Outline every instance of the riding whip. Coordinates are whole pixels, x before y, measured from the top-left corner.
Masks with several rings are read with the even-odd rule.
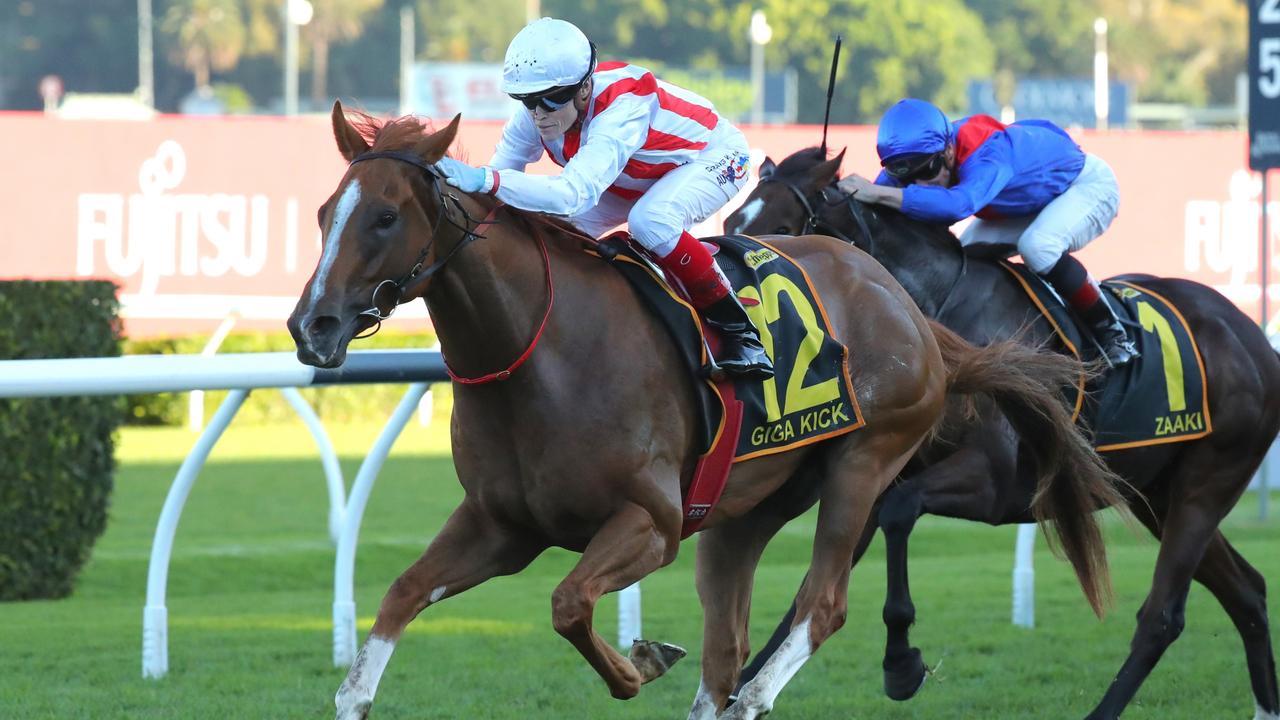
[[[829,79],[826,106],[824,117],[822,140],[820,148],[820,153],[825,159],[827,146],[827,134],[831,104],[832,101],[839,57],[842,41],[842,36],[837,34]]]

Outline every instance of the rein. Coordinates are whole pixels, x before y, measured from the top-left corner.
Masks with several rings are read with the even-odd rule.
[[[355,337],[364,338],[373,335],[380,329],[382,321],[390,317],[401,303],[407,287],[414,283],[426,281],[439,271],[465,246],[478,239],[486,237],[482,232],[496,223],[495,217],[504,204],[499,201],[479,223],[470,215],[457,196],[440,188],[441,178],[432,166],[415,154],[402,151],[370,151],[354,158],[350,164],[377,159],[390,159],[407,163],[421,169],[430,180],[439,202],[439,213],[431,231],[431,239],[420,252],[411,270],[398,279],[384,279],[374,288],[370,307],[358,314],[372,317],[377,321],[371,331]],[[477,377],[467,377],[456,374],[445,359],[446,371],[453,381],[463,384],[483,384],[498,380],[505,380],[531,356],[545,330],[554,301],[554,286],[551,273],[549,254],[541,232],[534,226],[533,231],[543,258],[544,274],[548,291],[548,303],[541,322],[528,347],[506,369]],[[448,254],[424,268],[423,264],[429,255],[442,221],[463,232],[463,237]],[[378,301],[379,292],[389,285],[394,293],[391,309],[385,313],[381,311]],[[450,203],[463,215],[464,222],[455,221],[449,214]],[[468,226],[475,222],[474,230]]]

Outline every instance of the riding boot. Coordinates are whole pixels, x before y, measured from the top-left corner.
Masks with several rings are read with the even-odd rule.
[[[1109,304],[1102,297],[1089,309],[1081,312],[1081,316],[1089,325],[1097,342],[1102,349],[1111,367],[1119,367],[1139,357],[1139,353],[1134,342],[1130,340],[1126,331],[1119,318]]]
[[[683,285],[693,305],[703,316],[707,323],[720,331],[722,344],[714,363],[726,373],[748,379],[766,379],[773,376],[772,362],[761,344],[758,332],[733,291],[727,279],[706,248],[689,233],[684,232],[673,251],[659,259],[659,264]]]
[[[748,379],[764,380],[774,376],[772,364],[759,338],[758,332],[734,292],[729,292],[708,306],[699,309],[707,323],[720,331],[722,341],[719,356],[715,361],[727,373]]]
[[[1139,357],[1139,352],[1127,333],[1115,312],[1102,296],[1100,286],[1077,259],[1065,253],[1050,270],[1043,276],[1088,325],[1111,368],[1126,364]]]

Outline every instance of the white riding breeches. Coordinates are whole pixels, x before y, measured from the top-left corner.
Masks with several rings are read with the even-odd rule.
[[[749,172],[749,149],[745,138],[738,129],[727,123],[720,123],[706,147],[696,159],[666,173],[635,200],[628,200],[606,191],[596,206],[568,220],[578,228],[596,238],[626,222],[635,240],[659,257],[665,257],[674,249],[682,233],[706,219],[728,203],[745,185]]]
[[[1114,173],[1106,162],[1092,154],[1086,154],[1085,163],[1080,173],[1067,189],[1036,214],[1020,218],[989,220],[975,218],[960,236],[961,245],[994,244],[1016,245],[1026,265],[1037,274],[1047,273],[1064,253],[1078,251],[1106,230],[1118,213],[1119,191]]]

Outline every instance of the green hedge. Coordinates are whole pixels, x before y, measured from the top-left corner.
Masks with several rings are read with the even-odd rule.
[[[405,392],[405,385],[379,385],[340,386],[302,390],[303,395],[325,421],[344,422],[387,418]],[[186,423],[189,393],[163,393],[159,394],[128,396],[127,425],[182,425]],[[279,391],[263,389],[252,392],[236,416],[236,424],[270,424],[295,421],[296,414]],[[260,352],[295,351],[294,342],[287,332],[275,333],[235,333],[228,335],[218,349],[218,354]],[[208,341],[209,335],[131,340],[125,343],[125,354],[199,354]],[[431,333],[396,333],[383,330],[376,335],[352,343],[351,350],[406,348],[428,349],[437,341]],[[210,391],[205,393],[204,412],[206,422],[226,396],[226,391]]]
[[[105,526],[114,473],[113,435],[123,417],[123,404],[118,397],[107,396],[0,400],[0,601],[66,597],[72,590],[75,578]],[[115,284],[105,281],[0,281],[0,360],[120,355],[120,329]]]

